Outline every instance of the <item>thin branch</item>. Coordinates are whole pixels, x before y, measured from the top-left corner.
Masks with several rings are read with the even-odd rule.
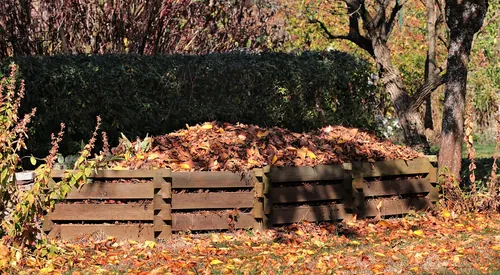
[[[309,23],[317,23],[324,32],[329,39],[339,39],[348,40],[352,42],[353,42],[348,35],[334,35],[330,32],[326,26],[322,21],[315,19],[311,19],[310,18]]]
[[[386,22],[385,27],[385,33],[384,33],[386,40],[387,38],[391,32],[392,31],[394,22],[399,12],[402,8],[404,3],[402,4],[398,4],[396,3],[392,10],[389,20]]]

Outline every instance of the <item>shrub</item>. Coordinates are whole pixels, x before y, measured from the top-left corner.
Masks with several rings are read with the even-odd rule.
[[[374,129],[377,104],[377,90],[368,80],[372,71],[368,63],[341,52],[316,53],[306,52],[299,55],[279,53],[253,54],[238,52],[223,54],[212,54],[201,56],[175,55],[165,56],[118,55],[30,57],[17,57],[13,60],[19,65],[20,75],[25,81],[27,93],[23,106],[25,111],[37,106],[37,116],[33,121],[29,134],[33,137],[29,142],[29,150],[37,155],[48,151],[50,133],[57,132],[60,121],[66,124],[66,138],[60,145],[61,154],[78,152],[81,140],[88,139],[87,135],[93,131],[94,118],[99,114],[102,118],[102,129],[108,132],[110,141],[116,141],[121,131],[129,137],[161,134],[204,121],[219,120],[234,123],[238,122],[269,126],[275,125],[297,131],[304,131],[327,124],[334,124]],[[4,59],[2,66],[5,70],[12,59]]]

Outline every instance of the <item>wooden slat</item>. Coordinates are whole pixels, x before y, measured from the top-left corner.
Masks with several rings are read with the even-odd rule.
[[[104,182],[93,182],[91,183],[85,184],[79,189],[75,188],[67,195],[66,199],[71,200],[94,199],[153,199],[153,182],[141,182],[137,183],[127,182],[120,183]]]
[[[150,240],[154,239],[152,224],[117,225],[107,225],[103,224],[91,225],[84,225],[62,224],[60,225],[55,225],[53,229],[49,232],[49,237],[59,238],[69,240],[83,235],[92,234],[115,237],[118,239],[129,239],[139,241]]]
[[[363,192],[365,197],[374,196],[380,196],[395,195],[406,194],[429,193],[431,190],[433,188],[428,179],[424,178],[420,179],[394,180],[388,181],[384,181],[364,182],[363,187]]]
[[[225,230],[229,229],[228,218],[229,218],[228,214],[184,214],[178,214],[172,213],[172,230],[175,231],[200,230]],[[251,213],[240,213],[237,221],[235,224],[235,228],[252,228],[254,224],[255,220]]]
[[[155,170],[98,170],[96,174],[94,170],[89,178],[101,179],[104,178],[152,178],[158,174],[162,176],[167,178],[171,176],[171,172],[170,169],[157,169]],[[51,176],[54,178],[60,178],[64,177],[67,170],[53,170]],[[74,171],[67,171],[70,172],[76,172]]]
[[[313,201],[336,200],[344,198],[345,192],[343,184],[333,184],[329,185],[319,185],[303,186],[281,187],[274,187],[271,197],[274,204],[285,203],[304,202]]]
[[[323,221],[327,221],[340,220],[345,218],[346,212],[343,204],[339,204],[335,205],[313,206],[286,207],[288,208],[273,208],[272,223],[276,225],[279,224],[286,224],[298,222],[303,221],[303,220],[313,222]]]
[[[224,172],[172,172],[172,188],[218,188],[252,188],[255,180],[253,176],[248,176],[242,179],[241,175],[235,173],[223,171]]]
[[[254,200],[254,196],[253,192],[226,192],[224,193],[194,193],[172,194],[172,209],[176,210],[185,209],[217,209],[232,208],[230,209],[239,208],[249,208],[253,207]]]
[[[320,165],[313,167],[306,166],[300,167],[272,167],[270,173],[270,178],[273,183],[288,182],[294,182],[317,181],[323,181],[336,180],[343,179],[344,175],[344,171],[342,165]]]
[[[432,207],[431,201],[423,197],[421,198],[400,199],[388,200],[382,200],[382,204],[380,210],[382,216],[387,215],[394,215],[405,214],[412,210],[423,210],[428,207]],[[376,207],[379,202],[378,200],[374,200],[366,202],[365,215],[367,217],[373,217],[378,215],[379,211]]]
[[[54,211],[48,215],[52,221],[83,221],[87,220],[92,221],[144,221],[153,220],[153,205],[139,205],[117,204],[56,204]]]
[[[374,163],[366,162],[353,162],[352,172],[354,178],[363,177],[370,177],[393,176],[411,174],[422,174],[429,173],[430,169],[433,167],[427,158],[419,158],[421,159],[407,160],[409,161],[401,160],[397,160],[379,161]]]

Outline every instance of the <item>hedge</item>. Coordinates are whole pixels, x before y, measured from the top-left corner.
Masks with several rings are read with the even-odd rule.
[[[20,77],[25,80],[26,96],[22,106],[25,111],[36,106],[38,111],[30,129],[31,136],[28,145],[31,152],[38,156],[46,155],[50,145],[50,134],[58,132],[60,121],[67,125],[65,137],[60,149],[63,154],[73,153],[78,150],[82,140],[88,140],[95,126],[97,114],[103,118],[102,130],[107,131],[111,142],[116,141],[122,131],[127,137],[163,134],[196,123],[215,120],[256,124],[262,126],[281,126],[300,132],[330,124],[343,125],[373,129],[377,103],[376,88],[368,83],[372,69],[368,63],[341,52],[288,54],[282,53],[266,53],[256,54],[241,52],[212,54],[202,56],[170,55],[143,56],[137,55],[97,55],[17,57],[1,60],[2,73],[7,73],[9,63],[14,62],[19,65]]]

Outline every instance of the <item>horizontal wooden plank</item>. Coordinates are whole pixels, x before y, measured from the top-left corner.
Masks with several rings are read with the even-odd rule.
[[[342,165],[319,165],[314,167],[305,166],[297,167],[272,167],[270,173],[269,177],[273,183],[288,182],[299,182],[316,181],[320,181],[339,180],[344,178],[344,171]]]
[[[230,209],[239,208],[249,208],[253,207],[254,199],[254,192],[225,192],[223,193],[194,193],[172,194],[172,209],[176,210],[185,209],[217,209],[232,208]]]
[[[140,182],[136,183],[130,182],[117,183],[109,182],[93,182],[91,183],[85,184],[79,189],[75,188],[67,195],[66,199],[71,200],[94,199],[153,199],[153,182]]]
[[[142,224],[120,225],[108,225],[106,224],[84,225],[62,224],[60,225],[55,225],[53,229],[49,232],[49,237],[58,238],[68,240],[85,235],[92,235],[100,237],[104,237],[111,236],[123,240],[127,239],[139,241],[150,240],[154,239],[153,224]]]
[[[429,181],[429,179],[423,178],[419,179],[396,180],[386,181],[382,181],[364,182],[363,187],[363,192],[365,197],[374,196],[386,196],[391,195],[410,194],[425,193],[429,193],[433,187],[432,186]]]
[[[274,187],[271,194],[271,198],[274,204],[285,203],[304,202],[313,201],[336,200],[344,198],[345,192],[343,184],[333,184],[329,185],[318,185],[302,186],[280,187]]]
[[[407,160],[409,161],[401,160],[396,160],[378,161],[374,163],[366,162],[353,162],[352,171],[354,178],[365,177],[371,177],[392,176],[412,174],[424,174],[429,173],[430,169],[433,167],[427,158],[419,158],[421,159]]]
[[[428,198],[427,200],[424,196],[420,198],[394,199],[388,199],[382,200],[382,204],[380,210],[382,216],[391,215],[407,214],[411,209],[416,211],[420,210],[424,210],[429,207],[432,207],[432,204]],[[377,207],[379,200],[372,200],[365,203],[365,217],[373,217],[378,215],[379,211]]]
[[[340,220],[344,219],[346,214],[345,209],[343,204],[338,204],[334,205],[312,206],[303,206],[282,208],[278,207],[273,208],[272,221],[273,225],[296,223],[296,222],[305,221],[315,222],[326,221]]]
[[[163,177],[167,178],[171,176],[171,169],[153,169],[151,170],[98,170],[96,174],[94,170],[89,178],[94,178],[98,179],[105,178],[114,178],[112,179],[119,178],[151,178],[151,179],[155,176],[159,174]],[[51,176],[54,178],[60,178],[64,177],[67,172],[75,172],[77,171],[59,170],[53,170]]]
[[[172,230],[175,231],[200,230],[229,230],[229,218],[228,214],[178,214],[172,213]],[[235,229],[248,228],[252,228],[254,224],[255,220],[251,213],[240,213],[237,220],[235,224]]]
[[[250,175],[243,178],[240,174],[225,171],[219,172],[172,172],[172,188],[199,188],[203,189],[214,188],[252,188],[255,180],[253,176],[253,171]]]
[[[153,205],[127,204],[56,204],[54,211],[48,214],[48,216],[53,222],[62,221],[153,221]]]

